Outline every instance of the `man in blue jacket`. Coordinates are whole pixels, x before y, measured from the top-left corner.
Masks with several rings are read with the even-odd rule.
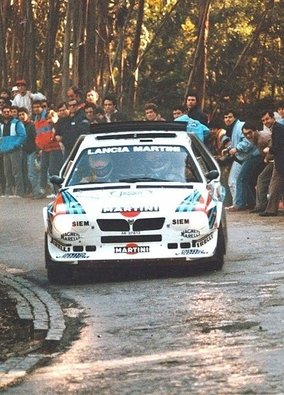
[[[187,132],[195,134],[203,143],[205,143],[210,131],[208,127],[197,120],[191,118],[187,115],[185,114],[175,118],[174,121],[181,122],[187,122]]]
[[[227,134],[231,141],[231,145],[228,151],[233,158],[233,162],[230,171],[228,181],[229,188],[231,193],[233,206],[229,207],[232,209],[237,206],[236,201],[236,193],[237,183],[238,177],[240,173],[244,159],[246,158],[247,154],[251,147],[251,143],[246,139],[242,132],[242,128],[245,123],[238,119],[237,114],[234,110],[227,110],[224,114],[224,122],[226,126],[226,130]]]
[[[0,126],[0,153],[3,154],[4,170],[5,178],[6,180],[5,195],[11,197],[23,197],[24,195],[23,175],[22,164],[22,146],[26,138],[26,132],[23,123],[17,119],[12,117],[11,110],[9,105],[4,105],[2,112],[3,120]]]

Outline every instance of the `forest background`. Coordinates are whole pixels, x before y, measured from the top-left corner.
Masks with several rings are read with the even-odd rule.
[[[84,91],[94,86],[102,98],[106,93],[114,93],[118,99],[119,106],[131,117],[141,117],[143,107],[146,102],[156,102],[163,116],[170,116],[173,105],[182,103],[187,93],[193,89],[198,92],[202,106],[212,117],[227,106],[253,111],[256,104],[263,103],[267,105],[284,98],[283,90],[284,78],[284,8],[282,0],[102,0],[0,0],[0,87],[13,86],[18,78],[26,79],[31,90],[44,92],[50,101],[56,104],[65,99],[66,91],[70,85],[77,85]]]

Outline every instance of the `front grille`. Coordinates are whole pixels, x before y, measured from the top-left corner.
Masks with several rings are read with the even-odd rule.
[[[98,220],[97,221],[98,225],[101,231],[106,231],[110,232],[115,231],[128,231],[130,230],[130,226],[128,222],[126,220],[122,219],[100,219]]]
[[[121,243],[140,242],[159,242],[163,239],[161,235],[124,235],[122,236],[105,236],[101,237],[101,243]]]
[[[97,222],[100,229],[102,231],[108,232],[125,231],[127,232],[132,230],[135,231],[143,231],[158,230],[162,228],[165,222],[165,218],[147,218],[145,219],[128,220],[122,219],[98,219]]]
[[[133,227],[133,231],[153,230],[158,230],[162,228],[164,224],[165,220],[165,218],[148,218],[146,219],[138,219],[134,222]]]

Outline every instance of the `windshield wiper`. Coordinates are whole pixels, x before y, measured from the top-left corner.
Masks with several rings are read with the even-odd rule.
[[[119,180],[119,182],[127,182],[131,183],[140,182],[150,182],[148,181],[157,182],[168,182],[168,180],[155,178],[147,177],[132,177],[128,178],[124,178]]]

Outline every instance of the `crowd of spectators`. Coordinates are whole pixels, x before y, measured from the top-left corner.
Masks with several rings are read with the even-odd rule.
[[[33,93],[29,91],[25,80],[18,80],[12,89],[1,89],[0,95],[0,197],[17,198],[29,197],[34,199],[51,198],[56,192],[49,183],[49,175],[58,175],[60,168],[72,149],[79,135],[89,133],[98,123],[128,121],[128,117],[118,109],[115,96],[107,95],[101,100],[95,88],[91,88],[83,95],[78,87],[70,86],[66,93],[66,100],[55,106],[49,104],[46,97],[40,92]],[[171,109],[171,121],[186,122],[188,132],[193,133],[205,144],[219,162],[221,170],[221,180],[227,191],[225,202],[226,208],[232,212],[249,210],[250,213],[257,213],[262,216],[276,216],[280,201],[284,192],[284,102],[279,103],[275,108],[266,108],[260,115],[257,123],[247,119],[241,119],[234,109],[227,108],[220,117],[209,120],[208,115],[201,110],[196,92],[189,92],[183,104],[178,104]],[[166,121],[155,103],[146,103],[144,107],[144,121]]]

